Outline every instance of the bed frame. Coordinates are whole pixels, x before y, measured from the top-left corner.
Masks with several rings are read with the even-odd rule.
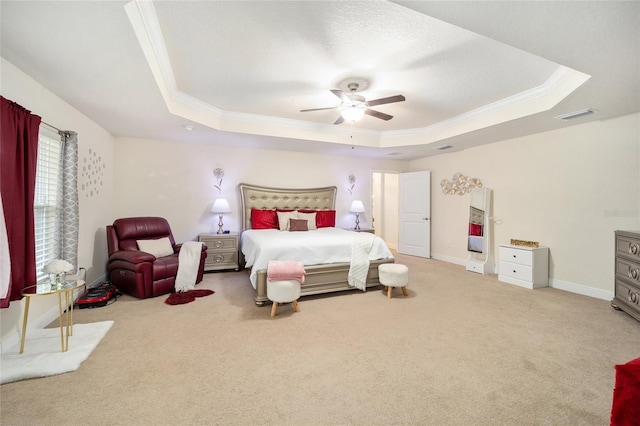
[[[303,189],[293,189],[271,188],[242,183],[238,185],[241,203],[241,230],[251,229],[251,209],[300,209],[331,210],[335,209],[335,199],[337,190],[335,186],[319,188]],[[332,263],[319,265],[305,266],[306,275],[305,282],[301,287],[301,295],[321,294],[355,289],[348,285],[348,274],[350,267],[350,263]],[[255,304],[261,306],[268,302],[266,285],[267,279],[267,270],[258,270],[255,294]],[[378,265],[385,263],[394,263],[394,259],[371,260],[366,287],[372,287],[379,286]],[[241,265],[245,268],[245,262],[240,249]]]

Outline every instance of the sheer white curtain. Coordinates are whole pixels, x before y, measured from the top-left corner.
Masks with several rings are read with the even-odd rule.
[[[10,286],[11,267],[7,232],[4,214],[4,210],[2,200],[0,196],[0,299],[4,299],[7,298]]]

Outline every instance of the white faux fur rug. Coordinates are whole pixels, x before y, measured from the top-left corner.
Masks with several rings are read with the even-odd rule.
[[[61,352],[60,328],[35,329],[31,330],[27,328],[26,339],[23,354],[19,354],[19,343],[4,353],[0,354],[0,383],[3,384],[26,379],[42,377],[60,374],[77,370],[82,362],[88,357],[113,325],[113,320],[93,323],[83,324],[74,324],[73,329],[73,335],[69,337],[69,348],[67,352]]]

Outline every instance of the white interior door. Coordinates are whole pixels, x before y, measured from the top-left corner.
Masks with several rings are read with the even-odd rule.
[[[400,173],[399,178],[399,220],[398,253],[430,258],[430,171],[421,171],[420,172]]]

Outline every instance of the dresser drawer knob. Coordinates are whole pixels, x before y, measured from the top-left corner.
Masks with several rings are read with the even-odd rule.
[[[223,245],[223,241],[221,240],[216,240],[214,244],[215,248],[221,248]]]
[[[631,303],[638,304],[638,303],[640,299],[639,294],[636,292],[629,290],[628,293],[628,299]]]
[[[220,255],[216,255],[215,259],[214,257],[214,262],[216,263],[220,263],[224,260],[224,256]]]
[[[629,266],[628,275],[628,277],[633,279],[637,280],[640,274],[640,270],[636,268]]]
[[[637,244],[633,243],[629,243],[629,248],[628,250],[629,254],[635,255],[639,255],[638,254],[640,250],[640,246]]]

